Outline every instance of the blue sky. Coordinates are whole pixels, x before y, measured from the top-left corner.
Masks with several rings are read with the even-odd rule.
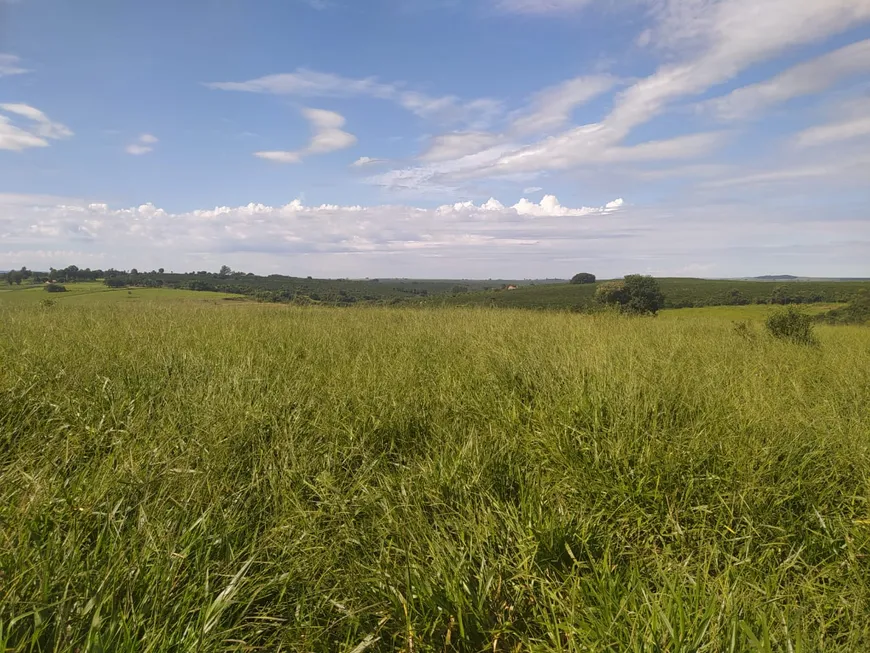
[[[140,3],[0,0],[0,268],[80,266],[197,269],[228,265],[248,271],[323,276],[554,277],[586,269],[603,277],[633,273],[716,277],[779,273],[870,277],[870,0],[195,0]]]

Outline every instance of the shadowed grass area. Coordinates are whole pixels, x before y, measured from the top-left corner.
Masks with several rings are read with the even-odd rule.
[[[71,651],[649,651],[854,651],[870,649],[870,330],[851,327],[819,327],[819,348],[795,346],[762,335],[747,340],[722,319],[668,320],[475,309],[330,309],[144,303],[2,307],[0,338],[0,650]]]

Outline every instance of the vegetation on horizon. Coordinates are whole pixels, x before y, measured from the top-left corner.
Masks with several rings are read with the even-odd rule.
[[[25,269],[5,274],[7,283],[19,287],[24,279],[35,285],[50,281],[73,284],[101,279],[108,288],[160,288],[240,295],[260,302],[327,305],[342,307],[364,304],[434,304],[566,310],[592,312],[600,302],[596,301],[596,291],[609,281],[598,282],[592,273],[579,273],[566,283],[494,280],[316,279],[277,275],[261,276],[232,270],[226,265],[217,272],[166,273],[163,269],[148,271],[91,270],[70,266],[61,270],[52,269],[46,274]],[[776,284],[764,281],[742,281],[666,278],[656,280],[664,297],[659,308],[678,308],[712,306],[739,306],[753,304],[804,304],[849,302],[860,289],[870,290],[870,281],[793,281]]]

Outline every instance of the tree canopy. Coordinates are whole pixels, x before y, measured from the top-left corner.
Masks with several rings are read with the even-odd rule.
[[[592,284],[596,282],[596,276],[593,274],[585,272],[581,272],[573,276],[570,283],[575,284]]]
[[[641,315],[646,314],[655,314],[664,306],[664,296],[661,291],[658,283],[653,277],[635,274],[628,275],[621,281],[608,282],[599,286],[596,292],[596,301],[602,304],[616,307],[622,312]]]

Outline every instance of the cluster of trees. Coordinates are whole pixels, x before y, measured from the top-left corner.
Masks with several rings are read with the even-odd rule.
[[[20,270],[14,270],[6,273],[5,277],[7,284],[12,285],[14,284],[19,285],[25,280],[33,278],[33,272],[24,267],[23,265]]]

